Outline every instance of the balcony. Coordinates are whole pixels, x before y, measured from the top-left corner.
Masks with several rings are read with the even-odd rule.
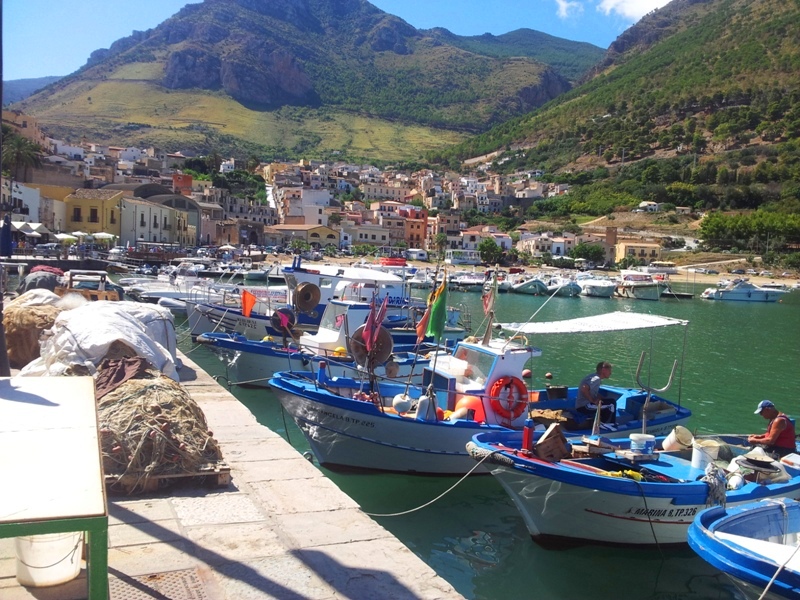
[[[83,219],[81,215],[72,215],[71,219],[69,220],[72,222],[83,222]]]
[[[91,216],[88,218],[88,222],[91,223],[98,223],[100,222],[98,217],[96,216]]]
[[[165,231],[170,231],[172,228],[171,224],[164,224],[162,229]]]

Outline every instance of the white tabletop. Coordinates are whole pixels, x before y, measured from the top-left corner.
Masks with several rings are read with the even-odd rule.
[[[98,440],[96,404],[94,394],[94,380],[90,377],[17,377],[0,379],[0,472],[3,478],[3,492],[0,496],[0,523],[101,516],[106,514],[105,492]]]

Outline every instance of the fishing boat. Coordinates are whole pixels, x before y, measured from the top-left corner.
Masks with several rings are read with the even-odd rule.
[[[482,431],[513,431],[522,429],[530,410],[537,411],[540,419],[562,418],[575,407],[577,388],[529,390],[520,376],[530,360],[541,355],[541,350],[530,345],[524,336],[488,339],[468,338],[457,343],[451,354],[435,352],[422,372],[423,386],[384,381],[374,377],[329,377],[326,368],[304,372],[278,372],[269,381],[284,409],[290,414],[306,437],[317,460],[326,467],[353,468],[422,474],[457,475],[486,469],[475,465],[466,450],[466,445],[473,435]],[[655,398],[656,413],[650,413],[644,404],[649,395],[642,390],[602,386],[601,391],[616,402],[617,424],[603,427],[604,434],[614,437],[641,430],[643,417],[647,420],[646,431],[665,432],[689,419],[691,411],[660,397]],[[625,329],[678,324],[677,320],[647,315],[629,315]],[[591,433],[594,423],[590,420],[581,421],[575,413],[574,428],[567,435],[576,436]],[[550,332],[585,331],[560,321],[550,325]]]
[[[207,345],[221,355],[227,364],[229,383],[257,387],[269,387],[268,381],[276,371],[297,371],[318,370],[320,361],[325,361],[330,376],[351,376],[359,367],[354,356],[363,351],[361,341],[365,324],[372,309],[371,304],[351,301],[333,300],[328,303],[316,333],[303,333],[296,339],[288,328],[281,342],[279,336],[269,336],[261,340],[252,340],[238,333],[211,332],[198,335],[196,342]],[[383,322],[385,331],[390,336],[393,349],[390,356],[376,363],[375,376],[387,377],[387,364],[394,363],[394,369],[389,368],[392,377],[411,378],[414,374],[419,375],[428,361],[416,352],[429,353],[433,348],[430,337],[417,344],[417,332],[403,323],[396,325],[392,317],[388,316]],[[450,332],[446,332],[442,339],[451,339]],[[422,380],[418,377],[410,381],[419,384]],[[465,333],[462,329],[457,333],[463,338]]]
[[[619,297],[634,299],[655,300],[659,300],[662,292],[667,286],[666,282],[662,280],[656,280],[651,274],[638,271],[625,269],[621,271],[617,282],[616,293]]]
[[[702,292],[701,298],[713,300],[751,302],[776,302],[786,294],[790,290],[760,287],[744,279],[734,281],[723,287],[708,288]]]
[[[245,310],[242,304],[241,288],[224,296],[221,300],[208,302],[201,295],[197,300],[190,298],[187,302],[188,322],[191,336],[195,338],[202,333],[214,331],[241,333],[249,339],[260,340],[267,336],[281,334],[272,325],[271,320],[275,310],[287,307],[291,309],[298,328],[313,331],[317,329],[327,303],[335,298],[371,302],[375,295],[380,301],[389,296],[389,315],[404,315],[407,320],[413,321],[413,310],[424,310],[424,302],[411,298],[404,278],[377,270],[358,267],[341,267],[334,265],[316,265],[312,268],[303,267],[299,258],[295,258],[291,267],[285,266],[280,269],[286,285],[266,288],[247,288],[257,298],[250,310]],[[457,327],[460,315],[459,310],[448,311],[448,324],[452,327]]]
[[[709,505],[722,503],[737,506],[767,497],[800,497],[800,470],[785,466],[761,454],[758,460],[751,453],[746,436],[720,436],[692,441],[692,448],[664,449],[664,438],[653,440],[653,450],[634,450],[633,439],[603,441],[597,452],[576,452],[576,444],[569,444],[563,458],[542,459],[523,442],[523,432],[495,432],[477,433],[468,446],[475,460],[483,461],[514,502],[533,539],[544,542],[569,541],[632,545],[656,545],[686,544],[689,527],[696,515]]]
[[[800,503],[794,500],[783,498],[774,498],[741,505],[731,508],[716,506],[700,512],[688,529],[688,543],[701,558],[730,577],[746,599],[794,599],[800,596]]]

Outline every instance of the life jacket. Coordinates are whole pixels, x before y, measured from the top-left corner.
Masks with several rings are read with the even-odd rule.
[[[779,419],[784,419],[786,422],[786,426],[780,433],[773,445],[780,448],[788,448],[795,449],[795,427],[787,415],[781,413],[770,422],[768,431],[772,429],[773,424]]]

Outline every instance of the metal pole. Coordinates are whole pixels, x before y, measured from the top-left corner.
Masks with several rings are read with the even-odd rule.
[[[0,263],[0,377],[10,377],[10,366],[7,351],[5,332],[3,321],[3,300],[5,292],[5,279],[6,275],[4,266]]]

